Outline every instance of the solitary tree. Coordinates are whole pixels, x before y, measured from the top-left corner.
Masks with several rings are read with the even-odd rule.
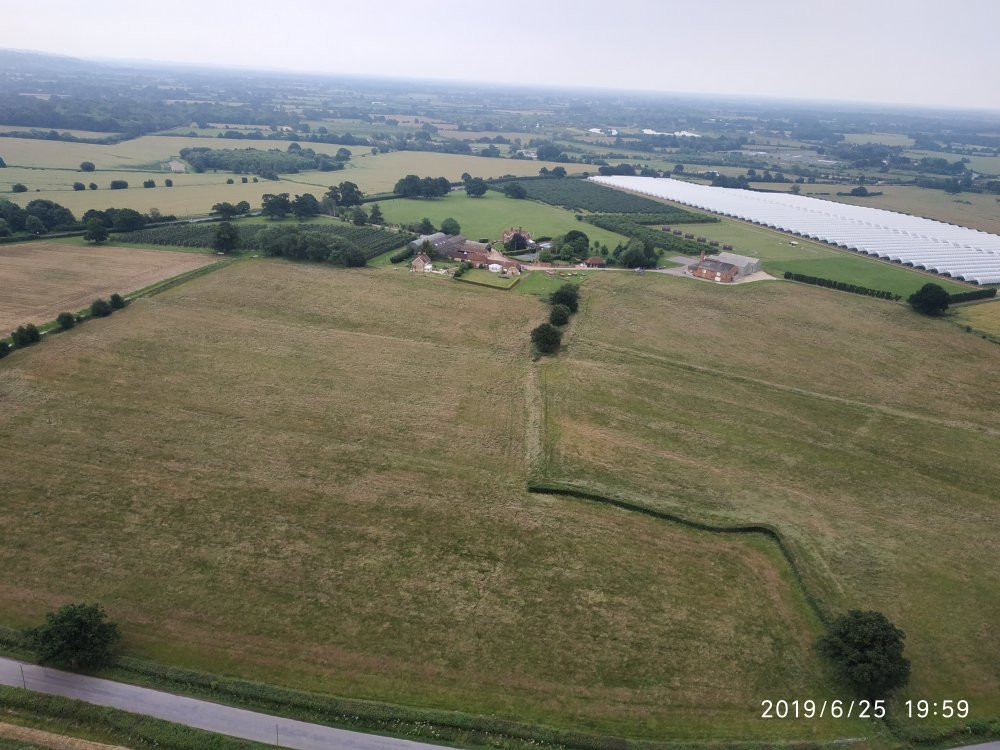
[[[98,244],[104,242],[108,237],[108,233],[107,229],[101,220],[97,218],[93,218],[88,221],[86,231],[84,235],[84,240]]]
[[[428,217],[424,217],[418,227],[418,231],[422,234],[433,234],[436,230],[433,224]]]
[[[543,354],[549,354],[557,351],[561,343],[561,339],[562,335],[561,331],[550,323],[543,323],[531,331],[531,340],[539,352]]]
[[[237,247],[240,237],[238,228],[228,221],[223,221],[216,226],[213,241],[213,247],[217,252],[226,253],[230,253]]]
[[[12,192],[19,193],[27,192],[28,190],[27,186],[21,183],[15,183],[12,187]]]
[[[460,235],[461,229],[459,222],[453,218],[449,217],[442,221],[441,226],[441,231],[448,235]]]
[[[852,610],[834,620],[826,634],[816,641],[816,649],[829,659],[842,678],[861,696],[867,698],[882,698],[908,682],[910,671],[910,661],[903,656],[904,633],[879,612]]]
[[[288,192],[279,194],[266,194],[262,196],[262,208],[261,215],[275,219],[283,219],[291,210],[291,203]]]
[[[481,177],[468,179],[465,183],[465,191],[469,197],[481,197],[488,191],[488,185]]]
[[[53,612],[47,613],[43,624],[26,632],[29,643],[38,654],[41,662],[74,668],[99,666],[111,660],[112,648],[120,639],[120,632],[116,624],[108,621],[103,608],[96,604],[68,604]]]
[[[85,161],[80,164],[80,170],[84,172],[93,172],[96,168],[94,163],[89,161]]]
[[[373,224],[383,224],[385,220],[380,208],[377,202],[373,203],[370,212],[370,222]]]
[[[126,302],[122,295],[118,293],[112,293],[109,298],[109,303],[110,307],[114,310],[118,310],[122,309],[126,306]]]
[[[75,326],[76,322],[75,316],[69,312],[60,312],[56,319],[57,324],[61,330],[67,330]]]
[[[942,287],[934,283],[927,283],[907,299],[913,309],[923,314],[935,316],[943,314],[948,308],[950,301],[950,296]]]

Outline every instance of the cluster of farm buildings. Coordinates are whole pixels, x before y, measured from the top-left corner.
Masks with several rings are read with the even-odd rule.
[[[424,273],[435,271],[433,264],[434,258],[450,261],[467,263],[473,268],[480,268],[509,277],[519,276],[526,268],[522,262],[506,256],[488,243],[470,241],[462,235],[449,235],[441,232],[420,236],[408,244],[415,254],[410,264],[410,271]],[[686,272],[697,278],[723,283],[733,283],[761,270],[761,260],[724,251],[716,255],[706,256],[704,251],[697,261],[687,266]],[[530,240],[531,235],[520,228],[512,229],[504,231],[503,240],[505,244],[511,241],[515,234],[519,234],[534,247],[539,247]],[[606,268],[607,261],[598,255],[583,260],[580,265],[589,268]],[[726,250],[733,249],[727,245]]]

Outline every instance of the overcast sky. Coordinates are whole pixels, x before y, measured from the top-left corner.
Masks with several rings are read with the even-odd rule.
[[[18,3],[3,0],[0,47],[45,51],[83,57],[143,59],[269,69],[416,78],[894,103],[1000,109],[1000,0],[610,0],[506,0],[494,3],[472,0],[383,0],[345,3],[332,0],[229,0],[129,0],[35,0]]]

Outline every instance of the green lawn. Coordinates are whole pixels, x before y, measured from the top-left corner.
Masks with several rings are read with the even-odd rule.
[[[561,270],[550,274],[543,271],[530,272],[515,289],[517,292],[538,295],[546,299],[554,291],[566,283],[582,283],[594,272]]]
[[[485,269],[469,269],[456,281],[491,287],[507,290],[513,287],[520,281],[520,277],[508,278],[501,278],[498,273],[493,273]]]
[[[522,227],[534,236],[555,236],[574,229],[585,232],[592,241],[599,241],[612,247],[628,240],[623,236],[577,221],[573,213],[561,208],[529,200],[510,199],[495,191],[489,191],[482,198],[470,198],[462,191],[454,191],[445,198],[431,200],[399,199],[381,202],[380,206],[387,222],[401,224],[419,222],[426,216],[438,227],[445,218],[452,217],[460,223],[463,236],[473,240],[482,239],[499,240],[504,230],[512,227]]]

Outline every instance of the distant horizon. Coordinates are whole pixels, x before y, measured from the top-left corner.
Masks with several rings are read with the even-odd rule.
[[[57,0],[37,0],[31,5],[6,8],[0,47],[95,60],[320,75],[552,89],[859,104],[876,106],[1000,112],[1000,89],[980,84],[1000,75],[1000,61],[989,55],[1000,20],[1000,4],[989,0],[952,0],[949,15],[963,22],[944,34],[938,3],[927,0],[841,0],[833,11],[795,0],[705,0],[697,5],[621,0],[613,6],[591,0],[580,0],[569,10],[555,3],[533,0],[509,0],[499,18],[488,17],[459,0],[433,0],[417,9],[403,0],[384,0],[377,9],[309,0],[281,9],[260,0],[245,0],[237,10],[188,0],[176,0],[168,5],[137,6],[122,0],[94,0],[84,6]]]
[[[501,89],[558,92],[582,92],[600,95],[620,94],[624,95],[703,100],[707,102],[729,101],[762,102],[777,104],[811,105],[818,108],[849,105],[863,111],[868,110],[883,112],[974,113],[1000,116],[1000,106],[995,108],[907,102],[886,102],[869,100],[825,99],[776,95],[723,92],[707,92],[629,88],[613,88],[568,84],[531,83],[510,81],[480,81],[458,78],[434,78],[399,75],[266,67],[161,59],[78,55],[39,49],[0,47],[0,51],[53,57],[127,68],[131,66],[167,69],[173,68],[238,74],[243,73],[271,75],[299,75],[347,80],[365,80],[406,83],[459,85],[465,87],[485,87]]]

